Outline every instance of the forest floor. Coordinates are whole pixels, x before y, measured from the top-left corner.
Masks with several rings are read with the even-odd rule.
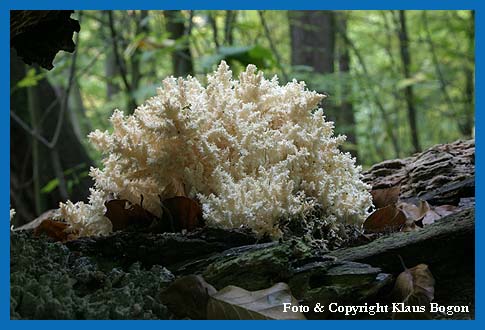
[[[311,239],[294,236],[277,241],[261,240],[245,229],[225,230],[206,227],[183,233],[155,233],[136,231],[118,231],[108,236],[82,238],[62,243],[29,230],[11,231],[11,319],[244,319],[248,318],[343,319],[392,319],[413,318],[444,319],[474,319],[475,255],[475,190],[474,141],[458,141],[450,144],[439,145],[408,158],[378,163],[365,173],[364,180],[370,184],[377,209],[364,223],[364,234],[347,228],[347,239],[316,244]],[[314,312],[316,304],[363,305],[402,303],[408,306],[427,305],[431,302],[444,306],[467,306],[468,310],[449,315],[441,312],[427,313],[398,313],[386,312],[370,315],[364,312],[353,315],[328,311]],[[281,301],[312,308],[307,312],[281,313]]]

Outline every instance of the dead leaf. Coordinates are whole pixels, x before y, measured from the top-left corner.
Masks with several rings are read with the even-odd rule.
[[[383,208],[389,205],[393,205],[396,204],[399,198],[400,190],[400,185],[388,188],[376,189],[372,190],[371,193],[375,207],[378,209]]]
[[[57,216],[58,212],[58,209],[51,209],[41,214],[40,216],[24,225],[12,229],[13,231],[32,230],[38,227],[44,220],[53,219]]]
[[[423,226],[432,224],[433,223],[441,218],[441,216],[433,210],[429,210],[431,211],[428,211],[422,221]]]
[[[286,283],[278,283],[268,289],[251,292],[235,286],[228,286],[218,292],[210,297],[207,308],[207,318],[215,320],[259,320],[263,319],[286,320],[301,320],[306,319],[303,313],[290,311],[284,312],[284,303],[291,303],[292,306],[298,306],[298,301],[292,296],[289,288]]]
[[[123,199],[113,199],[105,202],[106,210],[105,216],[111,221],[113,227],[113,231],[123,230],[129,227],[149,227],[157,217],[139,205],[131,203],[130,201]]]
[[[457,211],[458,207],[453,205],[441,205],[433,208],[433,209],[436,213],[442,217],[455,213]]]
[[[170,224],[173,231],[180,231],[184,229],[190,231],[202,226],[203,225],[202,210],[198,202],[189,198],[181,196],[178,196],[161,201],[163,211],[162,222]]]
[[[365,232],[370,233],[374,233],[394,231],[400,229],[406,222],[406,217],[402,211],[397,208],[393,205],[389,205],[373,212],[365,221],[363,225]]]
[[[434,207],[430,207],[428,204],[428,208],[422,219],[422,224],[423,226],[432,224],[433,223],[441,218],[453,213],[459,208],[453,205],[442,205]]]
[[[54,220],[58,215],[58,209],[53,209],[47,211],[43,213],[38,217],[32,221],[22,226],[12,229],[14,231],[34,230],[33,231],[34,236],[38,236],[45,235],[51,238],[56,241],[65,242],[75,237],[66,230],[69,226],[67,223],[55,220]]]
[[[189,275],[176,280],[166,289],[161,294],[161,302],[166,305],[175,313],[180,317],[187,317],[193,319],[207,319],[207,304],[210,296],[216,293],[216,289],[205,281],[201,275]]]
[[[404,304],[404,306],[426,306],[427,311],[429,303],[433,301],[434,297],[434,288],[435,282],[434,278],[426,264],[420,264],[412,268],[406,269],[397,277],[393,291],[393,295],[397,301]],[[393,316],[394,319],[425,319],[429,318],[429,314],[420,312],[418,313],[410,312],[408,313],[395,313]]]
[[[402,227],[402,231],[406,232],[418,230],[423,227],[423,220],[426,216],[431,210],[429,204],[425,201],[420,201],[419,206],[413,204],[407,203],[399,203],[397,207],[403,212],[406,217],[406,224]]]
[[[413,205],[415,204],[403,203],[399,203],[398,207],[404,214],[409,222],[416,222],[422,220],[425,216],[428,211],[430,211],[430,207],[428,203],[425,201],[420,201],[419,206]]]
[[[44,234],[53,239],[57,241],[65,242],[71,238],[71,235],[65,230],[70,226],[66,223],[49,219],[42,221],[34,230],[34,236],[39,236]]]

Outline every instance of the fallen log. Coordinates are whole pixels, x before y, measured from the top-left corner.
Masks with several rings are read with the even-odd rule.
[[[423,153],[403,160],[389,161],[377,165],[365,174],[366,179],[375,189],[401,185],[401,201],[424,199],[434,205],[443,204],[460,205],[458,212],[447,216],[426,227],[410,232],[398,232],[385,235],[368,243],[328,252],[299,237],[273,242],[261,241],[253,234],[242,229],[230,230],[204,228],[188,233],[173,233],[155,234],[135,232],[117,232],[105,237],[82,238],[65,244],[53,243],[41,238],[34,238],[26,232],[11,233],[12,245],[11,268],[14,272],[11,315],[15,318],[120,318],[116,301],[104,309],[102,313],[94,314],[97,309],[90,301],[102,301],[106,295],[116,297],[121,287],[133,296],[125,302],[127,306],[139,306],[125,314],[135,318],[154,318],[173,317],[155,291],[166,286],[175,277],[197,273],[218,290],[230,284],[252,291],[267,288],[278,282],[287,282],[293,295],[304,304],[311,306],[333,302],[352,304],[380,301],[385,302],[394,277],[404,270],[398,256],[410,267],[423,263],[427,264],[436,280],[435,293],[436,301],[444,305],[469,305],[473,313],[465,315],[455,315],[454,318],[473,318],[475,273],[474,268],[474,142],[460,141],[452,144],[437,146]],[[31,310],[36,299],[48,299],[39,296],[37,287],[33,289],[20,285],[24,278],[36,278],[44,273],[54,280],[37,284],[48,287],[64,305],[56,307],[56,314],[47,309]],[[342,315],[310,314],[308,318],[342,318]],[[58,282],[66,283],[66,290],[57,290]]]
[[[407,158],[390,160],[376,164],[364,173],[364,181],[371,185],[373,189],[379,189],[400,186],[400,200],[405,202],[412,203],[422,199],[433,205],[441,205],[446,204],[459,205],[461,199],[475,197],[475,143],[473,139],[467,141],[458,141],[453,143],[437,145],[423,152]]]
[[[362,262],[371,264],[393,272],[402,271],[402,266],[398,257],[399,254],[409,266],[424,262],[431,265],[438,265],[452,260],[463,267],[465,263],[474,259],[474,209],[470,208],[443,218],[433,224],[412,232],[398,232],[375,240],[365,245],[346,248],[334,251],[328,254],[340,260]]]

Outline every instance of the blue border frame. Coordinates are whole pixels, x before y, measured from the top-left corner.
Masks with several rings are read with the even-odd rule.
[[[1,162],[1,176],[0,199],[2,214],[5,214],[0,232],[0,324],[8,328],[12,327],[26,328],[32,326],[36,328],[59,326],[68,326],[74,329],[80,329],[86,326],[104,328],[107,324],[102,321],[32,321],[10,321],[10,294],[9,285],[10,281],[9,264],[9,223],[6,219],[7,209],[9,209],[9,173],[10,155],[9,130],[9,76],[9,9],[91,9],[95,10],[108,9],[275,9],[287,10],[308,9],[348,10],[405,9],[449,10],[468,9],[476,11],[476,49],[476,59],[484,58],[485,52],[479,40],[484,40],[485,8],[481,0],[397,0],[392,1],[376,0],[340,0],[329,2],[310,0],[291,1],[287,0],[247,0],[241,3],[228,0],[199,1],[193,0],[173,0],[169,1],[141,0],[134,2],[110,0],[43,0],[0,0],[0,51],[1,57],[0,100],[3,109],[0,113],[0,155],[4,155]],[[485,240],[484,226],[479,219],[476,223],[476,279],[483,279],[476,281],[476,321],[470,321],[394,321],[325,321],[306,321],[305,327],[359,327],[366,326],[387,329],[392,322],[392,328],[425,327],[454,328],[458,327],[483,328],[484,318],[483,302],[484,294],[484,266],[478,254],[485,247],[481,239]],[[186,321],[130,321],[111,321],[110,326],[123,327],[140,326],[142,322],[144,326],[153,328],[163,326],[187,327],[236,328],[246,328],[249,321]],[[476,212],[478,219],[485,210],[481,203],[484,195],[483,186],[484,176],[481,172],[483,164],[482,142],[484,138],[481,132],[485,115],[476,110],[476,166],[478,170],[476,174]],[[481,62],[476,60],[476,109],[480,109],[484,103],[483,95],[485,91],[483,83],[484,75]],[[262,321],[251,321],[250,327],[265,328],[276,324]],[[281,321],[275,326],[290,329],[296,325],[290,321]]]

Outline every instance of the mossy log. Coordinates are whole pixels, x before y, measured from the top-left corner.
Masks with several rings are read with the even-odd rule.
[[[137,318],[154,318],[173,317],[153,291],[163,287],[176,276],[200,274],[218,290],[229,284],[249,290],[264,289],[280,281],[288,283],[294,296],[306,305],[325,304],[332,302],[355,304],[361,302],[386,301],[393,278],[403,270],[398,255],[409,268],[423,262],[427,264],[436,280],[435,293],[436,301],[444,305],[470,305],[473,314],[456,316],[460,318],[473,318],[475,273],[474,268],[474,189],[474,147],[472,141],[455,143],[448,146],[439,146],[416,156],[400,162],[393,175],[391,161],[374,167],[366,175],[367,180],[379,188],[401,184],[401,200],[423,197],[435,205],[443,203],[461,204],[460,211],[438,220],[433,224],[412,232],[398,232],[386,235],[366,244],[329,251],[323,250],[299,238],[273,242],[261,240],[248,231],[204,228],[188,233],[153,234],[136,232],[117,232],[105,237],[82,238],[65,244],[51,243],[42,238],[33,238],[25,233],[12,233],[12,254],[11,258],[12,280],[11,316],[15,318],[121,318],[116,304],[129,306],[126,316]],[[56,314],[52,314],[47,307],[36,307],[34,302],[38,300],[49,306],[43,291],[55,293]],[[45,279],[34,286],[23,287],[20,282],[33,278]],[[118,296],[127,291],[137,308],[128,301],[117,302]],[[342,315],[308,314],[309,318],[342,318]],[[93,314],[100,302],[109,299],[101,313]],[[471,208],[463,206],[464,198],[470,201]],[[61,284],[69,288],[60,291],[56,288]],[[416,166],[433,167],[433,172]],[[154,280],[158,273],[163,275],[158,282]],[[135,292],[146,292],[146,297]],[[449,165],[440,167],[440,161]],[[440,181],[443,176],[448,178],[444,181]],[[142,282],[145,277],[151,280]]]

